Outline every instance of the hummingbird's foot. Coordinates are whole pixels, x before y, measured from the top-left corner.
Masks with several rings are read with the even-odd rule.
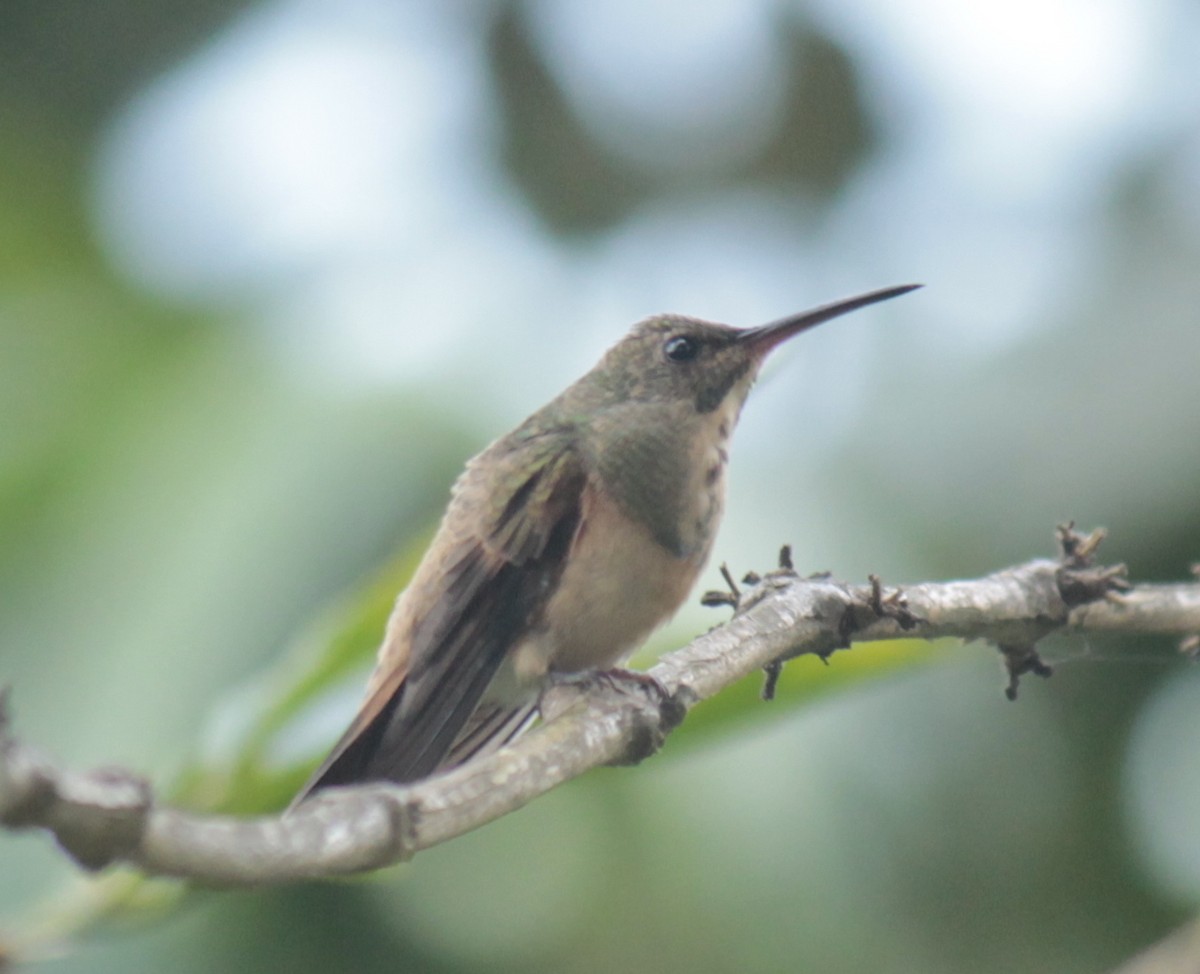
[[[549,719],[566,708],[561,704],[563,690],[573,694],[581,694],[600,688],[612,690],[623,695],[634,695],[641,701],[648,701],[653,711],[646,713],[646,718],[638,720],[626,753],[612,763],[622,765],[636,764],[658,751],[669,733],[682,722],[688,709],[682,694],[674,694],[660,681],[650,673],[619,668],[571,673],[552,673],[543,692],[541,709],[544,718]]]
[[[656,712],[657,718],[639,723],[625,754],[613,763],[619,765],[630,765],[637,764],[656,753],[663,745],[668,734],[681,724],[687,712],[687,707],[680,697],[670,692],[664,684],[650,673],[622,668],[614,668],[593,673],[595,678],[622,693],[637,693],[648,699]]]
[[[602,681],[619,690],[635,687],[640,689],[658,700],[664,700],[670,698],[670,693],[658,679],[648,672],[633,670],[621,667],[605,669],[592,672],[595,678]]]
[[[608,686],[622,693],[640,693],[649,699],[661,711],[668,730],[672,729],[682,721],[686,709],[660,680],[648,672],[617,667],[581,674],[585,678],[589,678],[596,684]]]
[[[584,692],[602,686],[624,691],[631,687],[643,690],[656,699],[662,699],[670,696],[669,692],[659,680],[648,672],[631,670],[624,668],[617,668],[585,670],[577,672],[551,672],[548,676],[548,684],[552,687],[565,687]]]

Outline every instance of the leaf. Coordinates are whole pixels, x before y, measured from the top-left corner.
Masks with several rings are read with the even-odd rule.
[[[273,756],[288,749],[279,743],[315,703],[346,678],[366,668],[374,658],[397,594],[404,589],[429,540],[424,536],[355,590],[329,606],[301,633],[272,669],[236,692],[227,703],[239,730],[214,759],[202,760],[184,772],[171,793],[172,801],[221,812],[244,813],[277,810],[303,781],[310,764],[322,756],[315,752],[305,763],[281,762]]]
[[[835,653],[824,662],[810,654],[788,661],[780,674],[773,701],[764,702],[761,695],[765,674],[756,674],[744,679],[696,707],[672,737],[670,750],[707,743],[716,734],[728,733],[749,721],[778,720],[784,712],[797,710],[816,701],[913,668],[934,663],[947,653],[949,641],[939,644],[912,639],[854,644],[852,651]]]

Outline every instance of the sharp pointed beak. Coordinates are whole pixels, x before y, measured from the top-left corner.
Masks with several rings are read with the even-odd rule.
[[[757,327],[744,330],[739,334],[739,344],[745,344],[756,356],[763,357],[774,348],[791,337],[825,322],[875,303],[890,299],[920,288],[921,284],[911,284],[881,289],[831,303]]]

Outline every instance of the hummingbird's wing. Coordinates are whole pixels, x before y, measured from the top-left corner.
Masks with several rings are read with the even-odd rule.
[[[401,646],[344,736],[296,800],[321,787],[373,780],[412,781],[514,736],[531,716],[534,701],[517,701],[510,707],[486,707],[471,721],[488,686],[507,655],[536,622],[539,613],[556,584],[580,521],[586,473],[568,431],[552,431],[502,440],[469,464],[458,484],[440,531],[412,582],[426,597],[416,597],[406,653]],[[380,656],[388,660],[388,645]]]

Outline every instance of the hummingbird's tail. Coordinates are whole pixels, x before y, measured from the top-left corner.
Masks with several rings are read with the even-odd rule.
[[[437,770],[445,770],[477,757],[488,754],[511,742],[529,727],[537,716],[537,697],[529,702],[516,707],[506,707],[496,704],[490,706],[486,704],[477,709]]]
[[[442,760],[428,774],[434,774],[457,766],[471,759],[491,753],[512,741],[532,724],[538,714],[538,698],[535,694],[529,701],[514,706],[484,702],[471,716]],[[425,775],[399,777],[379,760],[381,732],[391,718],[391,712],[380,714],[374,726],[379,732],[373,734],[370,727],[342,749],[336,750],[297,794],[288,807],[289,812],[315,792],[330,787],[375,781],[396,781],[400,783],[416,779]]]

